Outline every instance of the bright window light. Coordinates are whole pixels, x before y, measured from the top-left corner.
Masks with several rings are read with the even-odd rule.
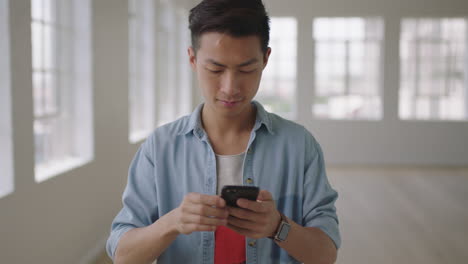
[[[190,32],[188,29],[189,26],[187,18],[189,16],[187,10],[177,9],[178,38],[179,48],[177,61],[179,62],[177,85],[178,90],[179,98],[176,102],[178,106],[176,116],[179,117],[188,114],[192,111],[192,73],[187,52],[188,47],[191,45],[191,39]]]
[[[6,196],[14,191],[13,166],[12,130],[11,113],[11,98],[10,75],[10,60],[8,20],[8,0],[0,0],[0,37],[0,63],[0,147],[0,198]]]
[[[155,75],[154,56],[154,10],[153,1],[149,0],[130,0],[129,3],[129,106],[130,129],[129,138],[130,142],[135,143],[145,138],[152,132],[155,127],[155,96],[154,73]]]
[[[461,18],[445,18],[431,19],[403,19],[401,26],[400,53],[401,71],[399,115],[401,119],[410,120],[468,120],[468,57],[467,53],[468,39],[467,19]]]
[[[271,17],[270,46],[272,49],[268,64],[263,73],[262,79],[256,99],[263,104],[266,110],[270,111],[291,119],[295,118],[296,85],[297,45],[297,20],[292,17]]]
[[[91,72],[91,52],[90,1],[76,0],[63,1],[55,0],[31,0],[32,54],[34,113],[35,165],[35,178],[37,182],[41,182],[49,178],[89,162],[93,158]]]
[[[192,110],[192,106],[191,102],[192,98],[191,71],[188,61],[187,49],[190,45],[190,39],[187,18],[187,11],[175,7],[171,1],[166,1],[161,3],[158,9],[157,37],[158,49],[158,74],[157,87],[160,100],[158,102],[158,125],[162,125],[172,121],[188,113]]]
[[[377,120],[382,118],[382,104],[381,100],[382,82],[382,56],[383,22],[381,18],[367,18],[356,17],[352,18],[318,18],[314,20],[313,33],[315,48],[315,97],[313,107],[314,117],[325,119],[352,119]]]

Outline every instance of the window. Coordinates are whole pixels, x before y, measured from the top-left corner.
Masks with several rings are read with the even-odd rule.
[[[157,35],[158,51],[158,76],[159,76],[157,85],[158,89],[158,112],[158,126],[173,121],[176,116],[176,109],[174,103],[176,99],[176,95],[175,91],[176,87],[175,80],[176,80],[175,73],[176,61],[173,60],[176,56],[176,41],[175,36],[177,29],[175,22],[175,14],[174,9],[171,5],[171,2],[162,2],[160,8],[158,8],[158,21],[157,25],[158,29]]]
[[[155,93],[154,76],[155,72],[154,61],[154,45],[153,20],[154,8],[152,0],[130,0],[129,3],[129,107],[130,130],[129,137],[130,142],[134,143],[147,137],[155,127]]]
[[[93,158],[91,73],[90,20],[90,1],[76,0],[59,1],[55,0],[32,0],[31,5],[32,25],[32,57],[34,110],[35,165],[35,180],[40,182],[75,167],[83,165]]]
[[[296,109],[294,107],[296,99],[295,96],[296,86],[297,30],[297,22],[295,18],[287,17],[271,17],[270,44],[272,51],[268,64],[263,73],[261,84],[256,99],[262,103],[266,109],[291,119],[295,118],[295,113]]]
[[[188,18],[188,12],[179,8],[177,11],[178,29],[178,41],[179,45],[178,52],[178,59],[179,63],[178,72],[179,75],[177,79],[178,83],[177,85],[179,97],[177,101],[176,100],[178,106],[177,113],[177,117],[180,117],[184,115],[189,114],[192,110],[192,72],[187,51],[188,48],[191,44],[191,38],[189,29]]]
[[[468,87],[467,74],[468,69],[467,40],[467,19],[459,18],[445,18],[441,19],[403,19],[401,26],[400,53],[401,71],[399,115],[401,119],[434,120],[468,120],[468,95],[467,91]]]
[[[158,102],[158,125],[160,125],[173,121],[185,114],[187,114],[192,110],[191,97],[191,72],[187,52],[190,42],[187,17],[188,17],[187,11],[174,7],[172,1],[161,1],[159,9],[157,38],[158,48],[158,80],[157,84],[159,101]]]
[[[0,0],[0,34],[3,38],[0,38],[0,147],[0,198],[12,193],[14,189],[13,174],[13,160],[12,137],[11,107],[10,68],[9,40],[8,19],[8,0]]]
[[[313,112],[317,118],[332,119],[357,119],[376,120],[382,118],[382,104],[381,100],[382,80],[382,51],[383,21],[378,18],[358,18],[318,18],[314,20],[313,33],[315,48],[315,94]]]

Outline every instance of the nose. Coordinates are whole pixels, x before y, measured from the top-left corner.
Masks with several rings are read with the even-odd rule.
[[[229,96],[233,96],[239,93],[240,91],[240,87],[238,78],[236,78],[235,74],[231,72],[227,71],[224,75],[222,79],[221,86],[220,90],[226,95]]]

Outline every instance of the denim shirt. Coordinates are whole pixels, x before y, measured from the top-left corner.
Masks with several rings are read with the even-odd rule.
[[[149,226],[165,214],[178,207],[187,193],[192,192],[215,195],[217,189],[216,158],[206,133],[202,127],[200,116],[203,103],[190,115],[156,129],[141,146],[135,156],[129,169],[128,182],[122,197],[123,207],[114,219],[106,246],[107,254],[113,258],[120,238],[126,232],[134,228]],[[312,135],[302,126],[265,111],[260,103],[253,101],[256,111],[256,121],[250,136],[244,161],[243,185],[257,186],[270,192],[274,199],[278,210],[295,222],[305,227],[317,227],[326,233],[339,249],[341,242],[336,211],[334,204],[338,196],[337,192],[331,187],[326,176],[324,160],[321,148]],[[214,251],[215,243],[214,232],[195,232],[189,235],[179,235],[158,258],[158,264],[173,263],[197,263],[210,264],[214,263]],[[268,238],[256,239],[246,238],[246,256],[248,264],[265,263],[300,263]]]

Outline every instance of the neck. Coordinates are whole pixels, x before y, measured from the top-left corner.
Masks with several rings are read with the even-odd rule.
[[[202,120],[202,124],[206,132],[210,135],[229,135],[242,134],[247,132],[250,133],[255,123],[256,114],[256,110],[253,104],[250,104],[250,107],[246,108],[244,111],[237,115],[232,117],[226,116],[222,116],[212,111],[205,105],[203,107],[201,116]]]

